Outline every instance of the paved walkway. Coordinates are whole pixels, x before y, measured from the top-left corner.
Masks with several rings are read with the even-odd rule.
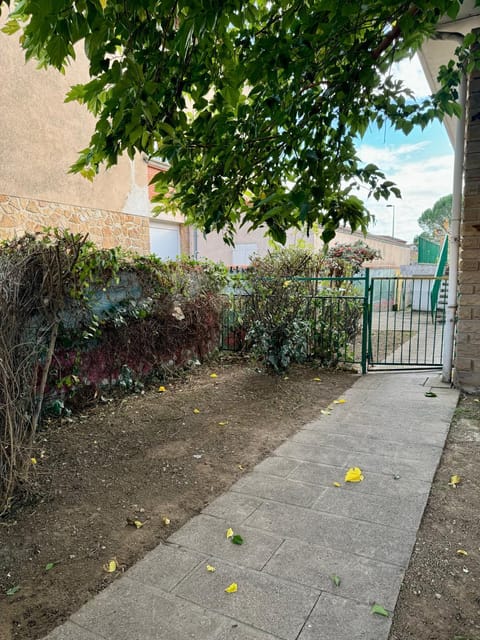
[[[370,614],[373,602],[393,611],[458,397],[457,392],[440,383],[437,373],[372,373],[358,380],[344,396],[346,403],[334,405],[330,415],[324,415],[295,434],[251,472],[158,547],[48,636],[48,640],[189,640],[386,640],[392,619]],[[346,485],[342,482],[346,468],[359,465],[364,474],[364,482]],[[229,527],[244,538],[244,545],[233,545],[224,535]],[[238,584],[237,593],[225,593],[225,588],[234,582]],[[424,393],[433,389],[438,397],[427,398]],[[336,587],[330,576],[338,576],[342,582]],[[207,572],[207,564],[216,567],[216,572]]]

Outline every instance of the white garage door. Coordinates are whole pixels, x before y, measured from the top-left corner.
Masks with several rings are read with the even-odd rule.
[[[180,253],[180,243],[179,226],[152,222],[150,225],[150,252],[163,259],[175,259]]]

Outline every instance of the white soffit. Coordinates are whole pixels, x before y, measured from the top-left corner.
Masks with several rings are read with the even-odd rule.
[[[446,39],[438,40],[430,39],[422,46],[419,56],[426,78],[432,92],[438,91],[439,86],[437,80],[438,71],[441,65],[445,64],[454,57],[455,50],[458,45],[458,41]],[[437,32],[465,35],[475,29],[480,28],[480,7],[476,5],[475,0],[466,0],[463,4],[456,19],[452,21],[447,15],[441,18],[437,26]],[[455,140],[455,126],[456,120],[447,116],[444,121],[452,146],[454,146]]]

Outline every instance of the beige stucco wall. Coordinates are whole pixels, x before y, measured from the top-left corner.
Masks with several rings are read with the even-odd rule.
[[[144,254],[149,253],[150,249],[149,228],[149,217],[134,215],[97,208],[82,207],[0,194],[0,239],[7,239],[20,236],[27,232],[40,232],[44,226],[51,226],[69,230],[73,233],[88,233],[89,237],[97,246],[107,248],[118,246]]]
[[[87,62],[79,46],[77,60],[67,71],[65,76],[54,70],[38,70],[34,61],[26,63],[18,41],[18,34],[10,36],[0,32],[0,193],[17,195],[24,198],[34,198],[88,207],[120,211],[124,210],[136,214],[148,214],[150,207],[146,186],[147,179],[145,162],[139,156],[133,164],[127,157],[121,159],[118,165],[108,171],[102,170],[92,183],[79,175],[68,174],[69,167],[75,161],[78,151],[86,147],[94,128],[94,121],[85,108],[75,103],[64,103],[64,98],[71,85],[87,80]],[[0,16],[0,27],[6,21],[6,15]]]
[[[461,223],[458,304],[458,314],[454,368],[454,381],[457,386],[467,391],[480,391],[480,385],[480,119],[480,72],[470,80],[467,116],[467,124],[465,158],[464,210]]]
[[[409,265],[412,261],[412,251],[404,242],[386,237],[370,235],[365,238],[362,233],[352,233],[348,230],[339,229],[335,238],[331,241],[331,245],[343,243],[352,244],[360,240],[364,242],[381,253],[381,258],[365,265],[374,268],[389,268],[396,269],[403,265]],[[213,233],[209,234],[205,238],[201,232],[197,232],[197,242],[198,254],[200,258],[205,257],[215,261],[221,261],[228,265],[232,265],[232,248],[224,243],[222,234]],[[235,244],[257,244],[257,254],[263,256],[275,246],[265,235],[263,230],[257,230],[249,232],[241,227],[235,235]],[[317,250],[321,250],[324,246],[318,234],[311,233],[309,237],[301,231],[290,230],[287,234],[287,245],[295,244],[300,241],[305,243]],[[190,241],[191,251],[195,245],[194,236],[194,230]]]
[[[197,231],[197,240],[196,245],[198,258],[207,258],[216,262],[223,262],[229,267],[232,263],[233,248],[225,243],[222,234],[213,232],[205,236],[201,231]],[[256,254],[263,256],[276,245],[269,238],[265,237],[265,230],[258,229],[250,232],[244,228],[239,228],[235,235],[235,245],[250,244],[257,244]],[[289,230],[287,234],[287,245],[292,245],[300,240],[305,241],[313,246],[313,237],[307,239],[304,233],[294,230]],[[192,228],[190,242],[191,251],[194,252],[195,242],[194,236],[195,232]]]

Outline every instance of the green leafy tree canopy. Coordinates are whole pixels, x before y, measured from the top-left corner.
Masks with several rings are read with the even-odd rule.
[[[454,20],[462,2],[451,0],[371,0],[363,2],[352,0],[153,0],[0,0],[12,10],[4,30],[8,34],[18,33],[27,58],[36,58],[42,67],[50,65],[62,71],[75,56],[75,45],[82,41],[89,64],[90,81],[72,87],[66,100],[84,103],[96,118],[96,127],[88,145],[71,169],[93,179],[101,164],[114,165],[121,153],[155,155],[169,162],[169,170],[156,176],[156,188],[163,205],[183,212],[187,221],[206,231],[222,231],[229,242],[238,223],[252,228],[265,227],[276,241],[285,242],[287,228],[310,228],[317,223],[323,228],[323,239],[328,242],[340,224],[347,223],[354,229],[366,230],[370,216],[357,191],[363,187],[373,199],[400,197],[399,191],[375,164],[362,163],[355,150],[355,142],[372,125],[382,128],[387,121],[406,134],[416,125],[423,127],[433,119],[458,113],[457,92],[461,71],[475,68],[475,36],[469,34],[451,62],[440,70],[440,92],[428,99],[416,103],[409,89],[391,75],[392,62],[411,55],[433,31],[439,18],[446,13]]]

